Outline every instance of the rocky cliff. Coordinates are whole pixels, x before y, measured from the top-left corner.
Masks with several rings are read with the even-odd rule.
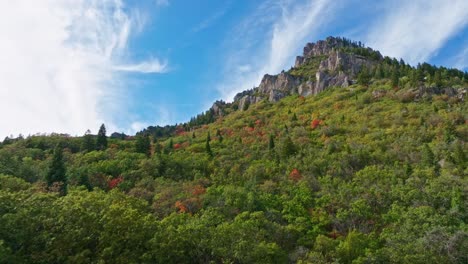
[[[259,86],[247,92],[240,93],[234,98],[234,102],[238,102],[240,110],[246,109],[248,105],[253,104],[265,99],[272,102],[275,102],[287,96],[294,94],[298,94],[303,96],[314,95],[332,86],[340,86],[345,87],[353,83],[357,75],[363,66],[370,68],[374,67],[377,63],[383,59],[379,53],[369,48],[365,48],[360,44],[356,43],[340,38],[329,37],[325,40],[319,41],[315,43],[308,43],[304,48],[303,55],[296,58],[295,66],[287,72],[282,72],[277,75],[270,75],[266,74],[263,78]],[[353,50],[360,50],[360,53],[372,56],[365,56],[354,53]],[[310,76],[310,72],[316,73]]]
[[[287,96],[296,94],[302,96],[315,95],[330,87],[336,86],[341,87],[346,87],[354,83],[367,72],[369,81],[372,73],[376,78],[385,78],[390,79],[390,75],[396,73],[398,84],[399,80],[408,84],[410,78],[415,80],[409,84],[411,88],[407,95],[415,100],[429,96],[442,94],[464,100],[468,88],[458,89],[442,85],[442,83],[436,83],[437,76],[433,73],[438,69],[428,64],[418,65],[417,69],[413,68],[402,61],[382,56],[379,52],[365,46],[361,43],[352,41],[344,38],[329,37],[314,43],[306,43],[301,56],[297,56],[294,67],[287,71],[283,71],[276,75],[265,74],[258,87],[236,94],[233,103],[216,102],[210,110],[216,118],[224,115],[223,109],[228,108],[235,110],[246,110],[252,104],[265,100],[272,102],[276,102]],[[455,83],[465,78],[463,72],[449,69],[441,68],[438,73],[445,71],[445,75],[453,75]],[[433,80],[427,83],[424,75],[419,75],[424,71],[429,72]],[[386,68],[387,75],[383,76],[383,68]]]

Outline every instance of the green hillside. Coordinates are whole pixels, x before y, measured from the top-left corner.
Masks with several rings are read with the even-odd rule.
[[[239,109],[239,100],[223,105],[223,114],[218,116],[209,111],[188,123],[159,130],[153,127],[126,139],[109,138],[105,147],[102,136],[67,137],[63,135],[35,136],[5,140],[0,146],[0,263],[468,263],[468,189],[467,170],[468,107],[465,96],[468,86],[467,73],[425,64],[414,67],[356,46],[345,46],[340,51],[362,56],[376,63],[371,68],[362,67],[348,87],[331,86],[316,95],[305,96],[291,94],[274,103],[266,99]],[[304,81],[313,80],[321,57],[287,71]]]

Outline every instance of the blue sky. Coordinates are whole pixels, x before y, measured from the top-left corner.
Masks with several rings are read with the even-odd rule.
[[[389,56],[395,56],[413,64],[421,61],[468,70],[468,0],[417,0],[413,1],[393,0],[380,1],[334,0],[257,0],[207,0],[203,1],[167,0],[49,0],[35,1],[20,0],[0,6],[0,56],[9,62],[0,67],[0,98],[9,98],[0,105],[1,112],[7,113],[0,124],[0,136],[56,132],[81,135],[88,129],[95,133],[103,121],[110,131],[135,132],[147,126],[180,123],[205,110],[217,99],[230,101],[237,92],[257,86],[265,73],[275,74],[292,66],[296,55],[300,55],[306,42],[313,42],[331,35],[359,40]]]

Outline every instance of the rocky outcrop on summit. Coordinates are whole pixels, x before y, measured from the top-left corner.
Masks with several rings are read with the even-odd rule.
[[[300,83],[301,83],[301,79],[295,77],[287,73],[283,72],[278,75],[271,75],[265,74],[258,88],[258,92],[262,94],[267,95],[268,101],[275,102],[288,95],[295,92],[295,90]]]
[[[365,48],[359,43],[355,43],[345,39],[330,37],[325,40],[319,41],[316,43],[308,43],[304,48],[303,55],[296,58],[295,67],[286,73],[284,71],[277,75],[270,75],[266,74],[258,87],[243,93],[239,93],[234,99],[235,102],[239,102],[239,109],[244,110],[249,105],[265,99],[271,102],[275,102],[287,96],[294,94],[298,94],[303,96],[314,95],[332,86],[339,86],[346,87],[351,84],[363,67],[372,68],[383,58],[379,53],[369,48]],[[315,76],[304,77],[299,74],[295,74],[295,71],[305,67],[309,67],[307,71],[316,70]],[[352,52],[352,49],[358,49],[363,53],[373,55],[366,57]],[[309,68],[312,64],[313,69]]]

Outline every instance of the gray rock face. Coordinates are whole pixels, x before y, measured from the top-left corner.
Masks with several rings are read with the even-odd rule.
[[[226,104],[224,101],[215,101],[210,109],[216,117],[220,117],[224,115],[224,113],[223,109],[225,108]]]
[[[266,74],[263,78],[258,88],[258,92],[267,96],[268,100],[272,102],[275,102],[291,94],[295,93],[296,88],[301,82],[301,80],[287,73],[282,72],[278,75],[270,75]]]
[[[264,98],[257,96],[250,95],[246,95],[239,99],[239,110],[243,111],[247,109],[248,109],[249,105],[254,104],[259,102]]]
[[[340,51],[339,48],[346,46],[342,39],[329,37],[325,40],[314,43],[308,43],[304,48],[303,56],[298,56],[296,59],[295,68],[300,67],[318,56],[322,59],[319,64],[315,76],[315,80],[306,80],[283,71],[277,75],[270,75],[266,74],[258,87],[238,94],[233,100],[239,102],[239,109],[242,110],[248,105],[256,103],[264,99],[275,102],[287,96],[294,94],[298,94],[303,96],[314,95],[322,91],[331,86],[338,86],[347,87],[359,72],[363,66],[370,68],[376,63],[356,54],[350,54]]]

